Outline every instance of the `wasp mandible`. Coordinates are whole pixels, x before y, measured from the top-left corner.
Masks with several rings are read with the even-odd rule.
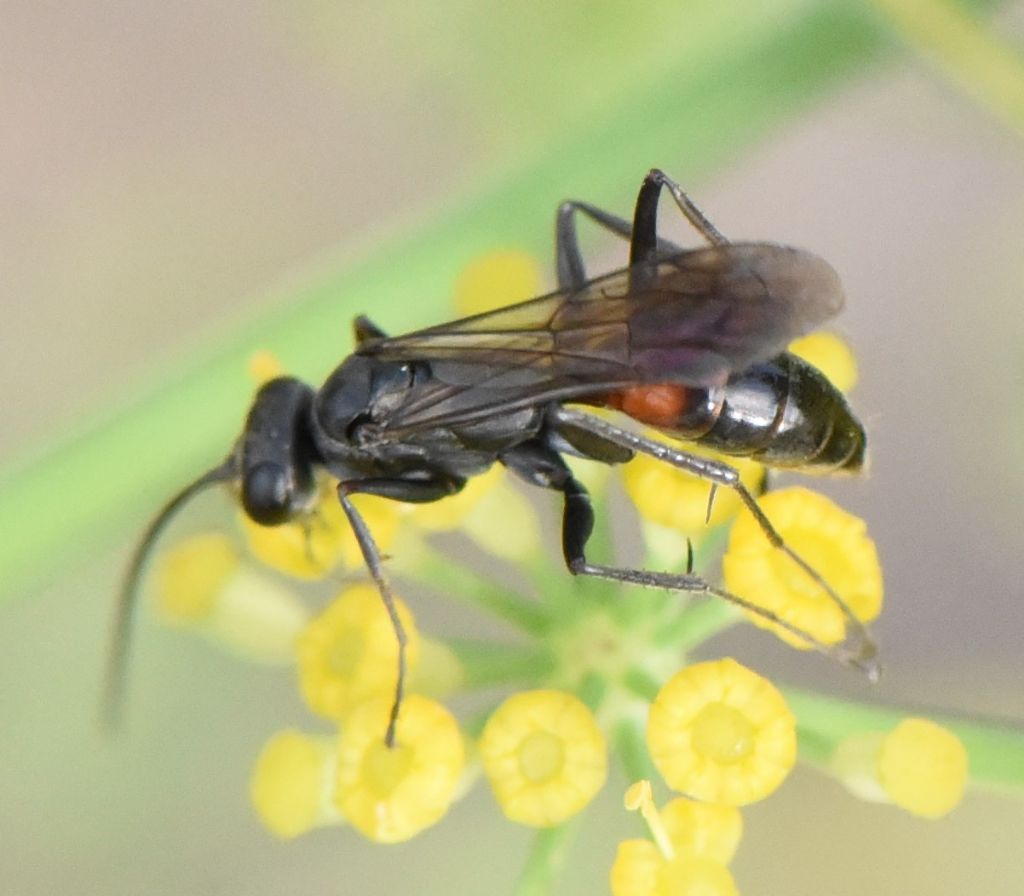
[[[817,369],[785,350],[788,343],[834,317],[845,302],[838,276],[828,263],[804,250],[767,243],[729,243],[671,178],[653,169],[642,182],[632,223],[582,201],[564,202],[556,215],[556,292],[505,308],[391,338],[363,315],[354,321],[356,347],[317,390],[294,377],[278,376],[258,390],[240,437],[225,461],[174,496],[150,524],[133,556],[119,600],[107,698],[110,711],[119,704],[131,621],[145,563],[168,519],[198,492],[216,483],[233,483],[249,518],[269,527],[312,513],[320,469],[338,479],[338,498],[394,625],[399,644],[399,675],[385,742],[392,746],[405,677],[405,636],[374,538],[349,498],[358,492],[416,504],[443,499],[497,462],[533,485],[559,492],[563,498],[562,551],[570,573],[725,598],[792,631],[818,650],[874,673],[874,646],[863,624],[821,576],[785,544],[733,467],[641,435],[587,411],[585,406],[611,408],[680,440],[700,443],[727,455],[751,457],[771,467],[824,472],[857,472],[865,463],[865,433],[843,396]],[[719,487],[734,488],[775,548],[788,554],[842,609],[856,642],[851,648],[825,645],[769,611],[705,581],[689,569],[682,574],[601,565],[589,561],[585,549],[594,524],[589,495],[565,461],[566,454],[618,465],[639,453],[646,453]],[[629,243],[629,266],[590,280],[579,248],[576,225],[580,213]],[[685,250],[657,235],[657,210],[663,188],[708,245]]]

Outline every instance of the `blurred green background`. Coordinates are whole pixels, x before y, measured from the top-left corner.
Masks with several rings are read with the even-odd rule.
[[[841,694],[1024,719],[1024,543],[1020,523],[1024,492],[1024,104],[1010,64],[1002,81],[973,78],[963,55],[964,82],[905,44],[873,5],[808,0],[676,2],[336,3],[30,3],[3,3],[0,261],[3,315],[0,529],[4,603],[0,606],[0,881],[3,893],[510,893],[531,835],[501,820],[489,794],[480,786],[437,827],[403,847],[375,847],[344,831],[320,831],[287,845],[265,836],[245,804],[249,764],[269,732],[303,719],[288,675],[244,666],[181,634],[141,625],[129,732],[111,744],[98,735],[95,707],[112,597],[134,534],[172,487],[221,455],[239,425],[251,389],[242,361],[253,348],[275,348],[290,369],[316,380],[349,349],[349,318],[366,311],[392,330],[440,318],[453,275],[479,250],[514,244],[550,256],[554,207],[563,197],[586,198],[626,215],[645,170],[655,164],[679,179],[726,235],[806,245],[830,260],[843,276],[850,303],[838,326],[857,349],[863,377],[853,400],[869,427],[873,466],[869,479],[820,485],[868,521],[886,566],[888,607],[877,627],[887,671],[879,687],[747,631],[729,633],[714,646],[777,678]],[[831,782],[799,770],[778,795],[745,813],[749,827],[733,871],[746,894],[1022,893],[1021,802],[974,794],[945,822],[927,823],[852,799]],[[620,808],[621,782],[614,780],[588,816],[560,893],[602,893],[616,840],[632,829]],[[995,50],[1024,53],[1024,4],[971,4]],[[622,248],[596,237],[589,246],[595,271],[622,262]],[[965,82],[1002,111],[1002,118],[962,91]]]

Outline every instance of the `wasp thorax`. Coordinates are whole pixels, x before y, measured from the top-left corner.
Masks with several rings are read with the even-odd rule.
[[[402,396],[412,383],[413,373],[409,364],[390,362],[354,355],[344,361],[329,377],[317,395],[315,403],[316,423],[322,432],[335,442],[353,442],[358,426],[374,420],[374,411],[382,407],[389,407]]]

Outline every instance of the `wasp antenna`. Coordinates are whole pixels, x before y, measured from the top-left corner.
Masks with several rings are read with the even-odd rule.
[[[103,728],[110,733],[116,731],[119,725],[123,702],[133,617],[137,605],[143,571],[162,532],[176,513],[196,495],[212,485],[229,481],[238,474],[234,458],[230,458],[221,465],[209,471],[185,487],[168,501],[151,521],[133,553],[117,601],[108,653],[105,680],[102,693],[101,719]]]

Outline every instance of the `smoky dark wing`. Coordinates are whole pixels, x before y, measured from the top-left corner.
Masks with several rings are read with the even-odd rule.
[[[695,386],[722,384],[730,374],[782,352],[790,341],[822,324],[841,309],[844,297],[836,273],[825,261],[803,250],[760,243],[716,246],[689,251],[657,263],[651,271],[620,270],[586,283],[580,290],[553,293],[530,301],[401,336],[364,343],[358,352],[387,359],[431,362],[431,379],[415,389],[387,422],[394,427],[445,424],[512,407],[574,397],[632,384],[672,382]]]

